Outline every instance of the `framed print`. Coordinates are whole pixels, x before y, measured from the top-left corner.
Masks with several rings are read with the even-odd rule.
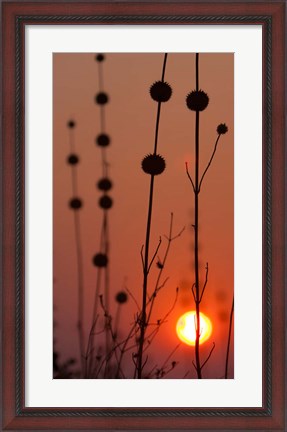
[[[284,280],[285,234],[285,96],[284,92],[285,42],[285,2],[156,2],[16,2],[2,1],[3,57],[3,167],[3,275],[2,279],[3,305],[3,429],[20,430],[285,430],[285,285]]]

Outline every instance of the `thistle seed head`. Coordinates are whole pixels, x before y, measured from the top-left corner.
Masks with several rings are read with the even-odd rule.
[[[113,204],[113,202],[111,198],[107,195],[103,195],[99,200],[99,205],[102,209],[106,209],[106,210],[111,208]]]
[[[67,163],[71,165],[74,165],[78,164],[79,160],[79,157],[75,154],[70,154],[67,159]]]
[[[199,91],[194,90],[187,95],[186,99],[186,103],[188,108],[193,111],[202,111],[206,109],[208,105],[209,101],[209,98],[207,94],[203,91],[201,90],[197,90]]]
[[[219,135],[226,134],[228,132],[228,128],[225,123],[222,123],[218,125],[217,128],[217,132]]]
[[[104,105],[108,103],[109,99],[107,93],[103,92],[99,92],[95,97],[95,102],[100,105]]]
[[[150,88],[150,94],[153,100],[154,100],[158,102],[167,102],[170,98],[172,94],[172,89],[170,85],[166,82],[162,81],[156,81]]]
[[[79,198],[72,198],[69,203],[70,208],[74,210],[78,210],[81,209],[81,208],[83,204],[81,199]]]
[[[95,58],[96,61],[101,62],[105,60],[105,56],[102,54],[100,53],[96,55]]]
[[[103,147],[107,147],[110,143],[110,139],[109,135],[105,134],[106,133],[101,133],[103,134],[98,135],[96,139],[96,142],[98,146]]]
[[[128,298],[127,294],[125,293],[127,292],[121,291],[117,293],[115,298],[117,303],[122,304],[127,302]]]
[[[68,120],[67,127],[71,129],[75,127],[76,124],[74,120],[70,120],[69,122]]]
[[[99,180],[97,184],[98,189],[103,191],[107,191],[111,189],[112,187],[112,182],[107,178],[103,178]]]
[[[164,159],[161,155],[155,154],[147,154],[142,161],[142,168],[145,173],[152,175],[157,175],[161,174],[164,170],[166,166],[165,160]]]
[[[108,258],[106,254],[101,253],[97,253],[93,258],[93,262],[94,266],[99,267],[106,267],[108,263]]]

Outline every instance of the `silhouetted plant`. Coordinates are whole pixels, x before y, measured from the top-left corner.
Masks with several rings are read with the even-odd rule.
[[[188,109],[195,112],[195,175],[195,179],[193,180],[189,172],[187,162],[186,165],[186,172],[191,184],[194,195],[194,221],[193,225],[194,233],[194,267],[195,281],[192,287],[192,292],[196,309],[196,316],[195,329],[196,333],[195,346],[195,363],[193,362],[198,378],[202,379],[202,370],[209,359],[215,347],[214,343],[210,351],[210,352],[205,361],[201,364],[200,353],[200,337],[201,333],[200,318],[200,306],[208,281],[208,274],[209,268],[207,262],[205,269],[205,282],[201,288],[199,275],[200,271],[199,264],[199,252],[198,248],[199,240],[199,196],[204,178],[212,162],[216,152],[218,143],[221,136],[229,131],[225,124],[221,124],[217,126],[217,137],[212,155],[201,177],[199,171],[200,149],[200,141],[199,137],[200,127],[200,113],[208,107],[209,101],[209,96],[203,90],[199,89],[199,54],[196,53],[195,69],[196,85],[196,89],[190,92],[186,98],[186,104]]]
[[[99,378],[105,376],[106,363],[111,361],[114,356],[114,362],[110,371],[110,377],[119,378],[127,378],[122,366],[124,358],[128,353],[138,347],[138,331],[141,313],[141,309],[131,291],[126,286],[125,291],[118,292],[115,299],[118,304],[118,308],[115,319],[105,309],[103,301],[101,296],[101,306],[109,324],[109,331],[113,341],[110,351],[101,356],[91,375],[94,378]],[[177,301],[178,293],[178,288],[176,289],[175,298],[171,307],[163,317],[152,322],[151,319],[154,303],[159,293],[165,287],[168,278],[162,281],[163,270],[165,269],[167,259],[170,249],[171,243],[175,240],[180,237],[184,229],[174,236],[172,232],[173,226],[173,214],[171,214],[169,233],[165,238],[167,242],[166,248],[163,256],[161,268],[158,267],[158,275],[152,292],[148,298],[146,304],[146,323],[145,344],[144,353],[148,350],[157,336],[162,325],[166,323],[169,316],[172,312]],[[128,295],[134,300],[137,310],[136,318],[127,335],[120,341],[118,337],[119,317],[120,310],[124,305],[128,299]],[[156,368],[163,370],[163,376],[167,372],[166,368],[170,368],[169,372],[175,368],[177,361],[172,367],[171,363],[160,366],[156,365],[148,372],[143,374],[142,378],[156,378]],[[133,352],[132,357],[136,367],[137,353]],[[134,370],[136,375],[137,369]]]
[[[226,353],[225,370],[225,379],[229,378],[228,377],[228,367],[229,355],[231,338],[232,324],[233,320],[234,306],[234,295],[233,297],[232,304],[230,313],[229,322],[228,338],[227,345]]]
[[[120,291],[116,294],[115,299],[115,300],[117,304],[117,308],[115,317],[114,332],[115,337],[114,338],[114,342],[116,342],[118,335],[119,327],[120,315],[122,307],[128,300],[128,296],[126,292],[124,291]]]
[[[53,353],[53,378],[56,379],[69,379],[74,377],[77,373],[73,368],[74,364],[75,366],[76,360],[72,358],[71,358],[62,363],[59,360],[59,354],[58,352],[54,350]]]
[[[154,183],[154,177],[162,173],[165,168],[165,162],[162,156],[157,154],[158,136],[161,108],[161,104],[166,102],[170,99],[172,92],[171,87],[164,81],[167,58],[167,54],[165,54],[163,64],[161,81],[158,81],[153,84],[150,89],[150,95],[158,104],[156,122],[155,135],[154,152],[145,157],[142,162],[142,167],[143,171],[151,176],[150,181],[150,186],[148,212],[146,232],[146,238],[144,247],[143,270],[143,283],[142,304],[141,313],[139,319],[140,336],[139,337],[138,352],[136,358],[136,374],[138,379],[142,379],[143,361],[143,353],[146,329],[147,325],[146,316],[147,291],[148,281],[148,276],[152,262],[149,261],[149,248],[153,201]]]
[[[75,152],[75,139],[74,132],[76,125],[75,120],[70,120],[67,124],[69,132],[69,139],[70,153],[67,159],[67,162],[71,168],[71,177],[73,198],[70,199],[69,206],[74,214],[74,224],[76,248],[77,272],[78,298],[78,314],[77,323],[79,346],[81,370],[81,376],[83,376],[85,368],[85,362],[84,357],[85,349],[84,326],[84,284],[83,263],[81,237],[81,228],[79,211],[83,205],[82,199],[78,197],[78,190],[77,167],[79,163],[79,157]]]
[[[95,97],[95,101],[100,110],[100,132],[97,136],[95,141],[101,152],[102,174],[102,178],[97,182],[97,189],[103,193],[98,202],[99,207],[103,210],[103,215],[101,231],[99,252],[95,254],[92,261],[97,269],[97,278],[94,302],[94,305],[91,328],[94,328],[94,324],[97,320],[98,306],[98,302],[100,298],[102,303],[102,307],[104,311],[105,325],[105,349],[106,355],[110,350],[111,338],[111,320],[109,312],[110,305],[109,292],[109,274],[110,270],[109,247],[110,242],[109,237],[109,224],[108,211],[112,208],[113,200],[107,193],[112,187],[112,183],[108,176],[108,170],[109,164],[107,160],[106,148],[110,145],[111,138],[106,132],[105,111],[105,107],[109,100],[109,96],[104,90],[103,69],[103,65],[106,58],[104,54],[98,54],[95,58],[98,65],[98,86],[99,90]],[[90,333],[89,345],[91,349],[90,354],[90,362],[89,369],[94,371],[95,365],[92,361],[97,357],[93,355],[94,349],[94,343],[95,331]],[[104,296],[101,297],[101,274],[103,270],[104,274]],[[108,367],[106,364],[105,373],[107,373]]]

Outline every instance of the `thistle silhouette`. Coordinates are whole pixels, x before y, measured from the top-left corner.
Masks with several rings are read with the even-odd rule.
[[[102,177],[97,184],[97,188],[102,194],[98,200],[98,204],[103,213],[100,240],[99,252],[95,254],[92,260],[93,265],[97,268],[97,277],[93,311],[91,329],[87,353],[93,353],[95,349],[94,345],[95,335],[95,331],[92,331],[97,321],[99,299],[101,295],[101,307],[104,311],[105,321],[105,349],[106,355],[110,351],[111,341],[110,329],[111,323],[109,311],[110,307],[109,289],[110,271],[110,265],[109,250],[110,246],[109,231],[109,218],[108,213],[113,204],[113,200],[107,193],[112,187],[112,183],[109,178],[108,174],[109,168],[109,164],[107,158],[107,149],[111,141],[110,137],[106,132],[106,113],[105,108],[109,101],[109,96],[104,90],[103,67],[106,57],[104,54],[99,54],[94,57],[98,65],[98,92],[95,97],[95,103],[99,106],[100,122],[100,132],[97,136],[95,142],[100,149],[101,153]],[[88,374],[93,374],[95,367],[93,360],[93,356],[90,356],[89,370]],[[101,293],[102,273],[104,278],[103,285],[104,283],[103,297]],[[108,368],[104,368],[106,373]]]
[[[146,310],[147,304],[147,296],[148,276],[151,264],[149,260],[149,247],[152,216],[154,185],[155,176],[161,174],[165,168],[165,162],[162,156],[157,154],[158,138],[159,127],[161,108],[161,104],[168,101],[170,99],[172,92],[171,87],[164,81],[167,58],[167,52],[164,56],[161,81],[158,81],[151,86],[150,91],[151,98],[158,103],[157,112],[155,134],[154,152],[143,159],[142,164],[142,168],[145,173],[150,175],[150,186],[146,234],[144,249],[143,268],[143,279],[142,306],[139,321],[140,332],[138,348],[138,352],[136,356],[136,376],[138,379],[142,379],[143,361],[143,353],[147,320]]]
[[[209,100],[207,93],[199,88],[199,54],[196,52],[195,62],[196,89],[190,92],[186,98],[186,104],[188,109],[195,112],[195,164],[194,168],[195,176],[194,182],[188,170],[188,165],[186,162],[186,172],[191,184],[194,195],[194,221],[193,225],[194,231],[194,273],[195,281],[192,287],[192,292],[196,309],[195,331],[196,335],[195,344],[195,364],[193,360],[193,365],[196,371],[198,379],[202,379],[202,369],[210,358],[215,347],[214,343],[205,361],[201,364],[200,353],[200,335],[201,331],[200,318],[200,306],[208,281],[208,274],[209,270],[208,263],[206,263],[205,272],[205,281],[202,287],[200,285],[200,280],[199,255],[199,251],[198,247],[199,243],[199,196],[204,178],[207,172],[210,167],[216,152],[218,143],[221,136],[228,132],[228,127],[224,124],[217,125],[217,130],[218,136],[215,143],[213,152],[209,161],[201,177],[199,171],[200,149],[200,113],[204,111],[208,106]]]
[[[67,124],[69,132],[69,138],[70,154],[67,159],[67,163],[70,165],[71,169],[72,191],[73,197],[69,202],[70,209],[73,210],[74,216],[74,224],[76,248],[77,272],[78,298],[78,316],[77,323],[79,346],[80,360],[81,368],[80,375],[83,376],[85,368],[85,362],[84,357],[85,349],[84,326],[84,284],[83,263],[81,237],[81,228],[79,211],[83,206],[82,200],[78,196],[78,186],[77,167],[79,163],[79,158],[75,151],[75,130],[76,124],[74,120],[70,120]]]

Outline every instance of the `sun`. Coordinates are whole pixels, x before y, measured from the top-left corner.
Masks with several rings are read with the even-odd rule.
[[[188,345],[195,346],[196,333],[195,328],[196,312],[194,311],[187,312],[178,319],[176,326],[176,331],[179,339],[183,342]],[[200,311],[200,321],[201,333],[199,341],[199,344],[203,344],[204,342],[208,340],[211,335],[212,331],[212,324],[209,318]]]

